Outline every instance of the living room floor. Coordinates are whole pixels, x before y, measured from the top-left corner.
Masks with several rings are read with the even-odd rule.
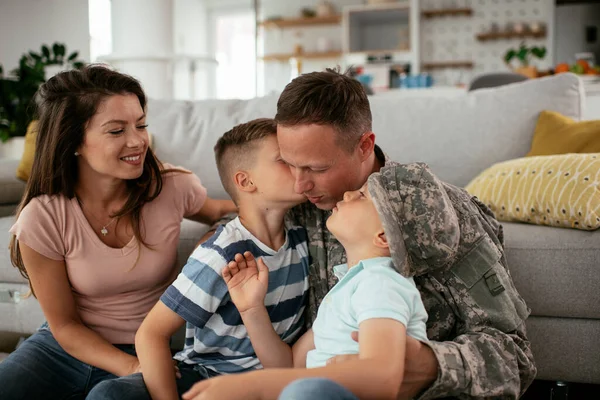
[[[522,397],[521,400],[596,400],[600,399],[600,385],[573,383],[569,383],[566,391],[561,391],[556,385],[556,383],[551,381],[535,380]],[[566,396],[562,393],[566,392]]]

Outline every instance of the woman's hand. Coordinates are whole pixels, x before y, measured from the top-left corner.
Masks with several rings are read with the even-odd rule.
[[[126,376],[138,373],[142,373],[141,365],[137,357],[132,357],[132,360],[127,370],[128,372],[125,376]],[[181,378],[181,374],[179,369],[177,365],[177,361],[173,359],[174,369],[174,370],[176,378]]]

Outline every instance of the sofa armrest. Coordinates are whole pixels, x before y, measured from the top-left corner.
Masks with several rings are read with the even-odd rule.
[[[0,158],[0,217],[13,214],[23,195],[26,183],[16,178],[16,171],[19,164],[20,160],[16,159],[8,159]]]

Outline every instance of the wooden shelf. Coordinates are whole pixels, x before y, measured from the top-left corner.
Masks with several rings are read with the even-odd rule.
[[[450,9],[430,10],[426,10],[422,11],[423,17],[428,18],[438,17],[445,16],[459,16],[461,15],[470,16],[473,14],[473,10],[470,8],[448,8]]]
[[[332,51],[330,52],[309,52],[297,54],[272,54],[263,56],[262,59],[264,61],[277,61],[279,62],[288,61],[293,58],[306,60],[307,59],[319,59],[338,58],[342,56],[342,51]]]
[[[422,63],[421,69],[426,70],[440,69],[453,68],[465,68],[469,69],[473,68],[474,64],[472,61],[450,61],[446,62],[434,62]]]
[[[327,25],[339,24],[342,19],[342,15],[335,15],[319,17],[318,16],[312,17],[307,17],[288,19],[281,19],[267,20],[260,23],[259,25],[268,28],[277,28],[300,27],[304,26]]]
[[[518,39],[531,38],[545,38],[547,34],[546,30],[544,29],[537,32],[524,32],[520,33],[512,32],[494,32],[479,34],[477,35],[477,39],[480,41],[494,40],[505,39],[513,39],[520,38]]]

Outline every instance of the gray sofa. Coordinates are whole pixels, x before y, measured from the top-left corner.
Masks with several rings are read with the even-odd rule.
[[[538,114],[542,110],[554,110],[576,119],[581,119],[584,105],[583,85],[574,74],[562,74],[557,76],[513,84],[493,89],[483,89],[450,98],[403,94],[370,97],[377,142],[392,159],[402,162],[425,161],[446,181],[463,186],[484,169],[497,162],[524,156],[529,149]],[[538,379],[600,384],[600,233],[504,222],[507,258],[516,286],[533,311],[526,324],[538,367]],[[257,117],[275,115],[277,95],[248,100],[212,101],[191,102],[150,100],[148,110],[150,130],[153,134],[157,153],[162,160],[187,167],[199,175],[212,197],[225,197],[216,172],[212,148],[218,137],[235,124]],[[14,302],[0,302],[0,331],[30,334],[44,319],[34,298],[29,298]],[[10,265],[7,252],[8,233],[13,217],[0,217],[0,290],[27,291],[24,281]],[[180,263],[184,262],[197,240],[208,228],[200,224],[184,221],[179,252]],[[18,193],[10,193],[15,184],[12,172],[16,166],[2,163],[1,203],[14,204],[20,199]]]

